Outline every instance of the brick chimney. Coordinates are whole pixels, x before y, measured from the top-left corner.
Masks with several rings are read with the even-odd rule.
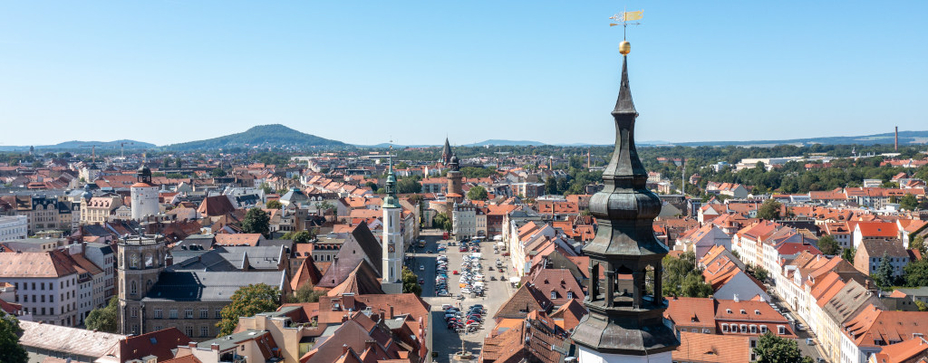
[[[188,342],[188,348],[190,348],[192,350],[197,348],[197,343],[193,341],[189,341],[191,342]]]
[[[212,351],[218,353],[220,349],[220,347],[218,343],[212,343],[210,347]]]

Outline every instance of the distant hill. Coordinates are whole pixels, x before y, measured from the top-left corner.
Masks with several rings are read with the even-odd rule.
[[[314,135],[304,133],[279,124],[254,126],[244,132],[204,140],[194,141],[164,146],[164,149],[180,151],[225,149],[237,147],[248,148],[265,148],[270,147],[299,150],[317,147],[336,147],[347,146],[344,142],[322,138]]]
[[[460,145],[465,147],[484,146],[543,146],[547,144],[535,141],[519,140],[512,140],[490,139],[482,142]]]
[[[124,140],[118,140],[105,142],[101,141],[68,141],[52,145],[34,145],[36,150],[74,150],[91,149],[95,145],[97,150],[119,150],[124,147],[127,150],[136,150],[157,148],[154,144],[133,140],[122,139]],[[0,151],[28,151],[31,146],[0,146]]]
[[[879,134],[860,136],[841,136],[808,138],[781,140],[726,141],[689,142],[677,143],[668,143],[669,145],[690,146],[765,146],[788,145],[802,145],[804,146],[817,144],[830,145],[848,145],[855,144],[859,145],[894,144],[894,133]],[[928,143],[928,131],[899,131],[899,145],[923,145]]]

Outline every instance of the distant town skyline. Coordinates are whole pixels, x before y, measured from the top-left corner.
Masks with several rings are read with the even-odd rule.
[[[363,4],[286,2],[269,4],[183,1],[138,3],[6,3],[0,18],[0,113],[6,131],[0,135],[0,145],[48,145],[66,141],[130,139],[164,145],[233,134],[257,125],[280,123],[309,134],[353,144],[440,144],[447,134],[457,146],[492,139],[529,140],[552,144],[611,144],[611,111],[618,89],[621,29],[609,28],[609,16],[623,9],[644,11],[643,24],[629,29],[631,85],[640,115],[635,138],[676,142],[775,139],[876,134],[902,130],[928,130],[924,111],[928,26],[921,18],[928,2],[876,4],[857,1],[839,4],[713,2],[620,3],[601,1],[575,3],[548,1],[525,4],[485,2],[449,3],[398,2]]]

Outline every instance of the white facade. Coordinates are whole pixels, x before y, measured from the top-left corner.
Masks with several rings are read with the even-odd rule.
[[[382,245],[383,249],[382,258],[382,272],[383,282],[388,283],[392,283],[400,280],[404,256],[405,246],[401,228],[402,218],[402,208],[396,206],[382,208],[383,212],[383,221],[384,225],[383,230]]]
[[[476,208],[469,204],[456,204],[452,210],[452,221],[453,227],[452,231],[454,235],[460,238],[468,238],[477,236],[477,223]]]
[[[0,216],[0,241],[6,241],[20,239],[24,239],[27,237],[28,227],[28,220],[26,215],[18,215],[16,216]]]
[[[672,362],[672,352],[670,351],[644,356],[637,356],[600,353],[577,344],[578,348],[578,359],[579,363],[668,363]]]
[[[2,277],[5,281],[14,285],[17,291],[17,298],[14,302],[22,305],[24,310],[33,316],[33,321],[64,326],[73,326],[77,324],[77,300],[78,292],[77,273],[58,277],[39,278],[19,277]]]
[[[160,212],[158,187],[152,186],[145,186],[135,185],[130,188],[131,200],[131,218],[134,220],[138,220],[150,215],[158,215]]]

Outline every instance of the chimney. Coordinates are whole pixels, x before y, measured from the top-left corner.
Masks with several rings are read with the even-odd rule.
[[[218,353],[220,348],[220,347],[218,343],[212,343],[210,347],[211,349],[211,351]]]
[[[196,349],[197,347],[197,343],[193,341],[189,341],[191,342],[188,342],[188,348],[192,349]]]
[[[392,319],[394,316],[394,307],[391,305],[389,305],[389,309],[388,310],[389,314],[388,318]]]
[[[373,349],[373,347],[376,342],[375,340],[367,340],[365,343],[365,349]]]
[[[347,354],[349,349],[349,346],[347,344],[343,344],[342,346],[342,350],[343,354]]]
[[[894,149],[897,153],[898,151],[899,141],[898,130],[898,126],[896,126],[895,129],[894,145]]]

